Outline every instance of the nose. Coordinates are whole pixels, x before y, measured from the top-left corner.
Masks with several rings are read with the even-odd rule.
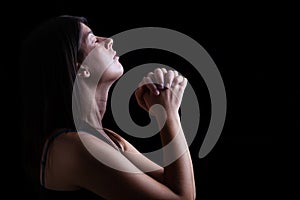
[[[105,47],[108,49],[112,49],[113,43],[113,39],[111,38],[106,38],[105,43]]]
[[[103,42],[104,43],[104,47],[107,49],[112,49],[113,43],[113,39],[112,38],[98,37],[97,38],[98,42],[101,42],[99,43]]]

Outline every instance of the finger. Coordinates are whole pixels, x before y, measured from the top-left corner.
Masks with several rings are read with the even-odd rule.
[[[187,85],[187,79],[184,77],[182,82],[180,83],[179,84],[180,88],[179,86],[178,90],[179,88],[178,93],[178,97],[181,98],[183,97],[184,92]]]
[[[178,71],[174,70],[174,75],[176,78],[179,74]]]
[[[160,93],[156,86],[150,77],[147,76],[143,78],[143,85],[147,87],[153,94],[157,95],[161,94]]]
[[[147,82],[150,82],[154,84],[150,87],[154,87],[154,89],[149,91],[153,92],[151,93],[157,94],[157,91],[159,91],[158,84],[157,86],[156,81],[155,74],[153,72],[149,72],[147,75],[148,78],[151,78],[147,80],[149,81]]]
[[[158,88],[161,89],[165,88],[164,87],[164,76],[163,72],[160,68],[156,68],[154,71],[154,76],[156,80],[154,83],[158,84]]]
[[[143,87],[144,83],[144,79],[143,77],[142,81],[139,82],[138,87],[139,89],[139,87]]]
[[[170,70],[168,70],[167,74],[165,76],[165,86],[166,88],[170,88],[174,78],[174,71]]]
[[[188,79],[184,77],[182,82],[178,84],[184,89],[185,89],[187,85],[188,80],[186,80]]]
[[[161,68],[161,69],[163,73],[164,74],[168,73],[167,72],[166,68]]]
[[[153,83],[154,82],[155,82],[154,72],[153,74],[153,72],[149,72],[147,75],[147,77],[151,78]]]
[[[168,72],[166,68],[161,68],[162,72],[163,72],[164,80],[164,89],[167,88],[166,85],[166,75]]]
[[[144,87],[140,87],[136,89],[135,94],[136,99],[139,106],[145,110],[147,111],[147,107],[145,102],[143,98],[144,93],[146,92]]]
[[[183,76],[180,75],[178,76],[173,79],[172,86],[174,86],[182,82],[183,82],[184,79]]]

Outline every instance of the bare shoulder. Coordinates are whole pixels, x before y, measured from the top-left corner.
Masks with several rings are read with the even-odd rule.
[[[101,150],[101,146],[102,147],[108,144],[104,142],[104,141],[98,138],[93,135],[86,132],[69,132],[59,137],[55,140],[55,148],[60,149],[62,149],[61,153],[72,154],[74,154],[72,156],[76,158],[77,157],[82,156],[87,153],[89,148],[97,146],[97,150]]]
[[[65,167],[66,169],[71,168],[79,168],[84,167],[84,165],[88,163],[86,159],[91,159],[95,153],[102,156],[102,152],[114,149],[112,147],[102,140],[93,135],[86,132],[69,132],[56,138],[53,143],[51,150],[52,155],[57,159],[59,159],[59,163]]]
[[[110,145],[99,138],[91,134],[84,132],[70,132],[65,134],[60,137],[58,137],[54,144],[52,152],[56,160],[56,166],[61,167],[61,169],[65,169],[65,173],[70,173],[79,175],[83,172],[96,166],[100,169],[104,169],[108,165],[117,164],[113,162],[124,162],[121,154],[114,148]]]
[[[57,189],[57,190],[74,189],[90,185],[97,176],[97,181],[106,174],[112,174],[111,168],[117,168],[111,166],[121,166],[120,168],[131,169],[135,167],[130,164],[125,165],[122,163],[126,163],[126,159],[122,155],[122,154],[115,149],[113,147],[102,140],[88,133],[82,132],[70,132],[61,135],[54,140],[49,149],[46,170],[46,184],[48,188]],[[104,182],[100,183],[104,185]]]
[[[71,133],[63,139],[66,140],[65,144],[74,146],[70,148],[73,155],[74,163],[70,167],[77,171],[76,173],[78,177],[82,177],[78,180],[81,180],[83,176],[87,176],[87,169],[92,170],[88,173],[101,176],[106,173],[111,173],[111,169],[119,169],[116,171],[125,171],[129,172],[131,171],[136,172],[140,172],[126,157],[111,145],[107,143],[101,139],[97,137],[92,134],[84,132],[79,132],[75,133]],[[119,137],[114,131],[112,134],[116,134],[112,137]],[[120,135],[120,141],[123,141]]]
[[[55,140],[53,146],[54,144],[55,148],[53,148],[55,154],[61,157],[66,157],[73,161],[72,165],[76,164],[78,166],[82,165],[83,160],[91,156],[95,157],[99,157],[99,155],[104,155],[103,152],[109,155],[112,154],[109,152],[113,152],[117,151],[113,147],[97,137],[93,135],[86,132],[69,132],[62,135]],[[112,130],[105,128],[104,130],[107,135],[119,146],[120,146],[123,151],[130,152],[138,152],[134,146],[120,135]],[[73,162],[78,162],[77,164]]]
[[[52,145],[51,152],[55,159],[60,158],[59,160],[61,164],[68,167],[74,165],[78,160],[79,156],[83,154],[85,150],[81,140],[79,136],[78,132],[68,132],[68,133],[61,135],[54,140]]]
[[[55,148],[61,148],[69,150],[67,151],[69,152],[73,150],[80,149],[81,147],[81,142],[80,138],[78,134],[78,132],[69,132],[67,133],[62,135],[56,138],[53,143],[55,143],[52,145],[55,145]]]
[[[59,190],[65,190],[76,189],[75,185],[73,184],[77,178],[75,175],[84,168],[80,163],[87,155],[85,148],[84,148],[77,132],[69,132],[64,134],[60,135],[54,139],[49,147],[45,173],[45,183],[47,188]]]

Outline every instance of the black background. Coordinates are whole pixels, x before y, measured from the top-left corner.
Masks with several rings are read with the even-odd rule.
[[[6,38],[13,40],[10,45],[9,54],[14,56],[19,55],[19,46],[30,30],[46,19],[62,14],[81,15],[87,17],[95,34],[102,36],[109,36],[133,28],[151,26],[169,28],[183,33],[191,37],[204,47],[216,64],[224,81],[227,97],[227,116],[223,131],[215,147],[205,158],[199,159],[198,154],[209,120],[209,99],[205,84],[201,78],[194,73],[190,73],[188,64],[175,55],[157,50],[148,50],[133,52],[120,58],[126,71],[138,64],[150,62],[159,62],[175,67],[185,65],[186,69],[181,72],[189,78],[191,84],[197,88],[197,94],[201,102],[201,121],[198,135],[190,147],[194,167],[197,190],[197,199],[215,199],[221,197],[225,199],[267,198],[276,197],[282,193],[283,189],[288,183],[286,179],[288,171],[282,167],[288,165],[287,156],[280,148],[285,144],[289,133],[294,133],[291,127],[295,125],[299,120],[291,115],[296,113],[297,98],[296,77],[288,60],[282,61],[284,54],[294,55],[282,46],[290,37],[280,33],[289,31],[289,17],[282,19],[282,12],[288,11],[279,5],[242,4],[210,5],[179,4],[175,3],[165,5],[155,2],[142,2],[134,4],[121,5],[116,2],[77,2],[51,1],[36,3],[17,3],[18,11],[12,8],[10,14],[4,17],[5,28],[3,32]],[[1,76],[4,83],[3,91],[7,96],[3,99],[13,105],[5,117],[12,123],[13,131],[9,134],[19,146],[18,133],[19,124],[18,111],[19,100],[18,89],[18,76],[12,80],[11,76]],[[17,195],[23,186],[22,178],[22,169],[17,168],[20,166],[18,148],[11,154],[6,163],[9,169],[14,169],[7,181],[11,197]],[[117,131],[133,143],[140,151],[145,151],[152,147],[152,140],[139,140],[122,133],[110,118],[111,113],[108,108],[105,120],[107,127]],[[6,67],[10,74],[19,72],[17,67]],[[136,111],[142,118],[142,123],[148,121],[143,111]],[[13,66],[18,66],[16,56],[8,61]],[[132,102],[130,110],[138,110]],[[284,196],[291,194],[287,192]]]

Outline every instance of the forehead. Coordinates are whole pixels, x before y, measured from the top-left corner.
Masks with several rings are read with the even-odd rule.
[[[91,29],[86,25],[83,23],[81,23],[82,32],[83,34],[83,38],[85,38],[89,35],[88,34],[92,33]]]
[[[83,23],[79,23],[81,24],[81,27],[83,32],[88,32],[92,30],[88,27],[88,26]]]

